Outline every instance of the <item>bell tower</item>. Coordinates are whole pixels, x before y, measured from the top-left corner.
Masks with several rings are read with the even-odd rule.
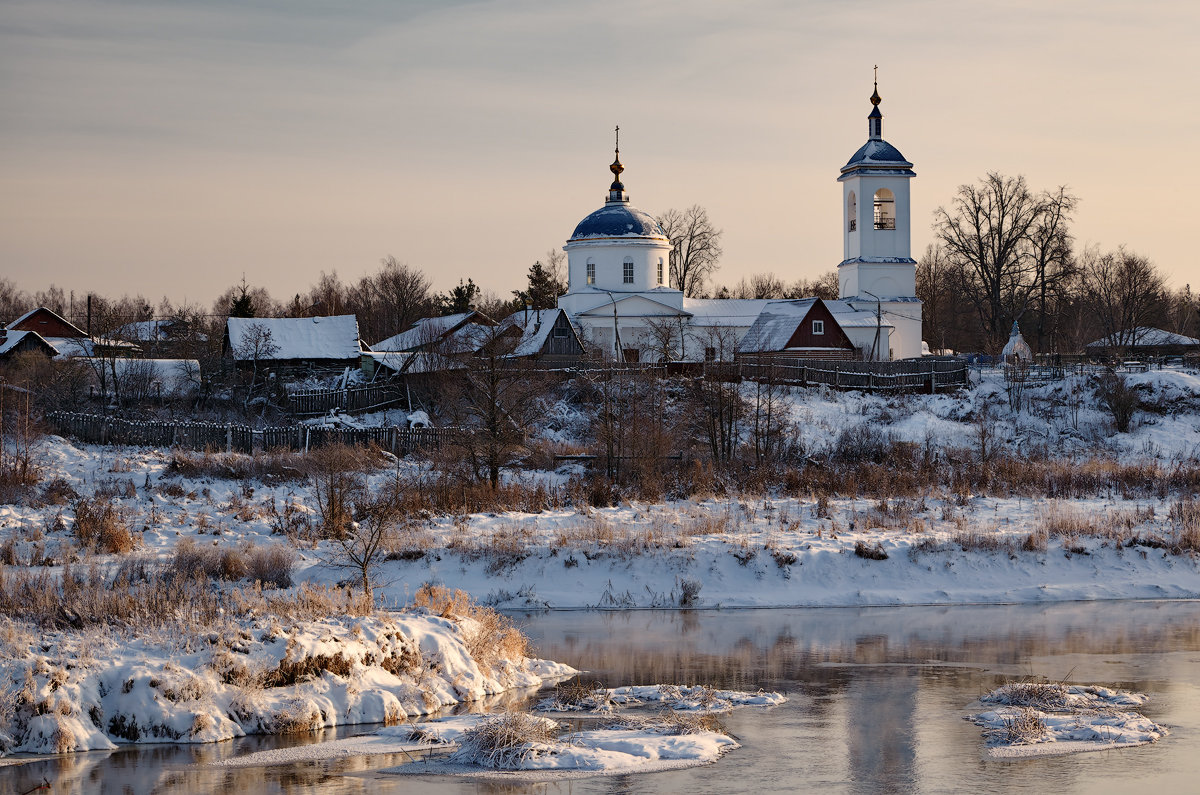
[[[911,225],[910,180],[916,176],[911,162],[883,138],[883,115],[877,81],[870,99],[872,109],[868,116],[868,140],[841,169],[838,180],[843,186],[843,222],[844,260],[838,265],[839,296],[857,308],[890,315],[895,330],[889,344],[893,358],[917,357],[921,354],[921,304],[915,295],[915,261],[911,256]]]

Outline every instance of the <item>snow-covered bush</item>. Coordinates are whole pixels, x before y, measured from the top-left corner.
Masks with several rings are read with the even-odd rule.
[[[459,748],[451,757],[451,761],[470,763],[497,769],[512,769],[520,767],[527,759],[538,754],[546,745],[557,742],[557,723],[548,719],[521,712],[507,712],[486,720],[463,733]]]
[[[1099,377],[1096,390],[1099,403],[1112,417],[1116,430],[1123,433],[1128,431],[1140,403],[1138,392],[1126,380],[1124,376],[1110,371]]]

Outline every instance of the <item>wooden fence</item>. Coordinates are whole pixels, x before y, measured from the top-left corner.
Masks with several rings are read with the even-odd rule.
[[[141,421],[91,414],[51,412],[43,418],[55,432],[87,443],[181,448],[190,450],[252,453],[258,450],[288,450],[303,451],[336,444],[360,446],[374,445],[400,456],[422,449],[435,449],[462,438],[467,431],[453,428],[430,428],[410,429],[393,426],[357,429],[312,427],[303,425],[267,427],[259,430],[240,424],[163,421]]]
[[[45,415],[45,422],[56,432],[88,443],[164,447],[177,447],[193,450],[218,450],[249,453],[253,451],[255,432],[248,424],[133,420],[100,415],[63,412],[52,412]]]
[[[356,387],[342,390],[306,390],[288,394],[289,411],[296,416],[310,416],[324,414],[335,408],[349,413],[364,412],[383,408],[405,400],[398,384],[392,383]]]
[[[703,377],[724,380],[751,380],[801,386],[824,385],[839,389],[926,391],[930,392],[963,386],[967,383],[967,367],[963,361],[930,359],[909,361],[875,362],[782,358],[744,359],[733,363],[706,363]]]

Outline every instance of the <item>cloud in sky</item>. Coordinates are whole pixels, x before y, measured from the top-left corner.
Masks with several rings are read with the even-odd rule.
[[[700,202],[726,233],[721,281],[771,269],[787,280],[818,275],[841,260],[839,168],[864,139],[872,65],[879,63],[886,136],[915,164],[913,248],[923,249],[933,209],[989,170],[1025,174],[1034,188],[1066,184],[1083,199],[1075,228],[1080,241],[1129,246],[1159,263],[1178,285],[1192,277],[1190,200],[1200,167],[1185,154],[1198,126],[1188,61],[1200,13],[1186,3],[1020,2],[989,7],[959,2],[553,2],[97,2],[40,0],[6,3],[0,22],[0,257],[5,275],[30,291],[48,286],[207,301],[242,276],[282,297],[306,289],[323,269],[356,279],[389,254],[427,270],[440,290],[467,276],[501,294],[520,285],[525,269],[603,200],[614,124],[621,123],[626,182],[635,204],[653,212]]]

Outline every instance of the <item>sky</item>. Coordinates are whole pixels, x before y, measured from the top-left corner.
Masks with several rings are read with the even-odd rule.
[[[315,0],[233,1],[0,0],[0,274],[31,293],[54,284],[77,293],[134,294],[205,305],[242,278],[282,299],[307,290],[324,270],[350,282],[377,270],[387,255],[425,271],[440,292],[467,278],[502,296],[523,285],[528,266],[565,242],[578,221],[602,204],[610,180],[614,126],[620,124],[623,180],[634,205],[654,214],[699,203],[724,234],[719,283],[769,271],[789,282],[821,275],[842,260],[840,168],[866,139],[873,67],[878,63],[885,137],[916,165],[912,189],[914,257],[931,241],[934,210],[990,171],[1024,176],[1035,190],[1066,185],[1080,200],[1073,229],[1080,245],[1126,246],[1158,263],[1171,286],[1200,285],[1191,201],[1200,183],[1195,53],[1200,5],[1192,2],[859,0],[617,0],[583,3],[572,0],[319,2]]]

